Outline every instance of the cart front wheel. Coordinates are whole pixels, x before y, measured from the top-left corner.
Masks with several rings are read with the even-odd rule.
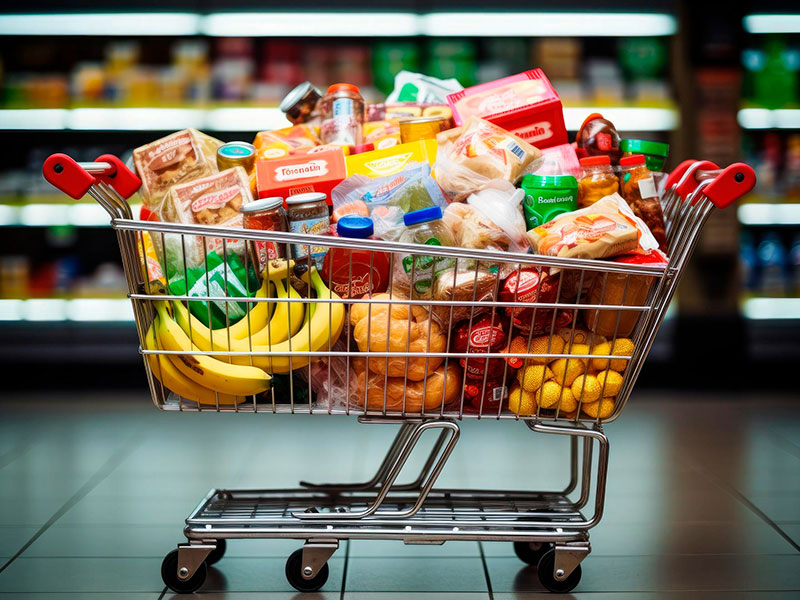
[[[303,549],[298,549],[291,554],[287,560],[286,564],[285,573],[288,581],[294,588],[300,592],[314,592],[320,589],[327,581],[329,574],[329,568],[327,563],[323,565],[316,575],[310,579],[304,579],[302,569],[303,569],[302,560]]]
[[[539,543],[523,542],[514,542],[513,545],[515,553],[520,560],[530,565],[537,566],[541,558],[545,553],[554,547],[552,543],[544,542]]]
[[[226,539],[220,539],[216,541],[216,548],[210,552],[204,562],[206,565],[210,566],[216,563],[223,558],[226,551]]]
[[[177,549],[168,553],[163,560],[161,568],[161,573],[164,584],[174,592],[181,594],[186,594],[195,592],[202,586],[206,579],[207,575],[207,567],[205,562],[201,563],[195,573],[189,578],[184,580],[179,579],[177,571],[178,565],[178,550]]]
[[[554,576],[555,558],[555,549],[550,549],[542,555],[538,565],[538,576],[541,583],[545,588],[551,592],[558,593],[567,593],[573,590],[579,584],[581,577],[581,566],[577,565],[570,575],[565,579],[561,581],[556,580]]]

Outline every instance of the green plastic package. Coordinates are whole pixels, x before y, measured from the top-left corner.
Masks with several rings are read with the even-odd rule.
[[[253,297],[259,288],[258,278],[252,265],[248,265],[247,274],[239,256],[229,252],[225,261],[216,251],[208,252],[206,260],[208,271],[203,267],[190,268],[185,271],[189,282],[188,294],[183,269],[170,268],[172,261],[168,261],[168,274],[170,293],[174,295],[186,295],[196,297],[223,296],[235,298]],[[207,326],[217,329],[232,325],[243,317],[248,311],[248,303],[229,301],[190,301],[188,305],[191,313]]]

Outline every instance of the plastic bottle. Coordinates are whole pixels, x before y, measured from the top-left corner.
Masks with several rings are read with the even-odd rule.
[[[331,248],[325,256],[322,269],[323,280],[336,293],[343,298],[352,298],[385,291],[388,286],[390,264],[387,253],[356,248],[357,241],[353,249],[345,248]],[[339,237],[358,239],[368,239],[373,235],[374,227],[371,218],[355,215],[346,215],[337,222],[337,233]]]
[[[777,232],[768,232],[758,246],[757,251],[760,267],[760,294],[765,297],[782,297],[786,295],[788,266],[786,250]]]
[[[581,126],[576,137],[579,158],[589,156],[608,155],[612,164],[616,165],[621,155],[620,137],[614,125],[599,113],[592,113],[585,120]]]
[[[433,246],[456,246],[456,242],[450,229],[442,219],[442,210],[438,205],[410,212],[404,215],[404,222],[406,229],[401,233],[399,242],[412,243]],[[435,275],[443,272],[455,264],[455,259],[447,257],[423,255],[416,253],[404,256],[402,260],[402,269],[409,277],[413,277],[413,288],[415,293],[425,295],[430,293]]]
[[[357,86],[345,83],[338,83],[330,86],[321,101],[322,124],[320,133],[320,137],[323,144],[336,144],[346,146],[362,144],[362,128],[365,118],[365,103]]]

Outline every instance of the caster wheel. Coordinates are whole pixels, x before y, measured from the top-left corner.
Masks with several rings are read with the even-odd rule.
[[[222,559],[226,551],[226,539],[220,539],[216,541],[216,547],[207,557],[204,561],[206,565],[210,566],[217,563],[218,561]]]
[[[300,592],[313,592],[319,590],[327,581],[329,574],[329,568],[327,563],[320,569],[316,576],[311,579],[305,579],[302,574],[302,549],[298,549],[291,554],[287,560],[286,564],[285,573],[288,581],[294,588]]]
[[[555,550],[551,549],[544,553],[541,558],[538,565],[538,576],[541,584],[548,590],[555,593],[567,593],[573,590],[579,584],[581,577],[581,567],[579,564],[565,580],[561,581],[556,580],[553,573],[555,562]]]
[[[161,570],[162,579],[165,585],[174,592],[181,594],[193,593],[201,587],[205,581],[207,574],[207,567],[205,563],[200,564],[197,570],[188,580],[180,580],[177,575],[178,559],[178,549],[168,552],[162,563]]]
[[[553,548],[553,544],[546,542],[539,543],[521,542],[515,542],[513,543],[515,553],[520,560],[530,565],[537,566],[541,558],[546,552]]]

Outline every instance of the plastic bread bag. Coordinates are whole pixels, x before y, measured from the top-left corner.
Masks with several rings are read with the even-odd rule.
[[[460,200],[481,189],[493,179],[501,179],[515,184],[536,159],[541,155],[540,151],[517,136],[495,125],[477,117],[469,117],[462,126],[439,133],[436,138],[439,148],[435,165],[435,176],[439,184],[451,200]]]
[[[431,175],[430,165],[423,163],[413,163],[402,171],[390,176],[373,178],[362,175],[352,175],[335,187],[332,192],[333,213],[332,218],[333,223],[346,214],[355,214],[372,217],[374,225],[374,236],[387,240],[396,240],[404,228],[403,217],[405,213],[436,205],[444,209],[447,205],[447,201],[438,185]]]
[[[312,357],[307,369],[298,369],[295,373],[308,383],[313,394],[315,408],[326,409],[346,408],[347,399],[349,360],[347,356]],[[352,352],[353,348],[348,348],[348,342],[346,336],[341,336],[330,350],[336,352]]]
[[[563,257],[597,259],[606,258],[634,252],[645,253],[658,248],[658,243],[645,223],[635,215],[623,198],[618,194],[612,194],[583,209],[563,214],[548,222],[527,232],[534,253]]]

